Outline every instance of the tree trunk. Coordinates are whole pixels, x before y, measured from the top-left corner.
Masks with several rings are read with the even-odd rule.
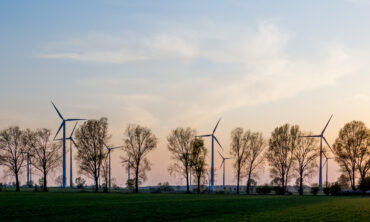
[[[15,173],[16,181],[16,191],[19,192],[20,191],[19,180],[18,176],[18,172]]]
[[[186,165],[186,183],[187,191],[185,192],[189,193],[190,192],[189,189],[189,177],[188,168]]]
[[[200,191],[200,176],[197,176],[197,185],[198,183],[197,187],[198,185],[198,190],[197,191],[199,195]]]
[[[299,188],[299,194],[302,195],[303,195],[303,174],[302,171],[300,175]]]
[[[95,192],[98,192],[99,187],[98,186],[98,180],[99,178],[97,174],[98,174],[96,170],[95,171],[94,179],[95,181]]]
[[[239,194],[239,190],[240,176],[240,169],[237,174],[237,194]]]
[[[248,176],[247,185],[246,194],[249,195],[250,193],[250,182],[251,176],[251,172],[250,170]]]
[[[47,175],[45,171],[44,171],[43,186],[43,192],[47,192],[47,178],[46,180],[47,176]]]
[[[139,175],[139,165],[138,163],[136,169],[135,184],[135,193],[138,193],[138,189]]]
[[[355,169],[352,169],[353,175],[351,184],[352,186],[352,190],[355,190]]]
[[[285,192],[285,175],[283,172],[282,174],[281,177],[282,175],[281,181],[282,179],[282,187],[284,194]]]

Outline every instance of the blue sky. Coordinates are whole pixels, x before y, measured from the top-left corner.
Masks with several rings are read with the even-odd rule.
[[[273,128],[286,122],[300,124],[304,131],[319,131],[330,114],[334,113],[333,123],[328,129],[328,138],[333,143],[340,127],[352,119],[363,120],[369,127],[370,93],[369,57],[370,47],[370,0],[337,0],[333,1],[59,1],[0,1],[0,98],[2,102],[0,113],[0,126],[16,125],[33,128],[47,127],[55,130],[59,122],[50,104],[52,99],[66,116],[92,118],[109,117],[112,143],[119,144],[122,140],[122,134],[127,123],[138,123],[151,127],[160,139],[159,148],[152,155],[153,169],[149,176],[152,185],[165,180],[175,183],[181,182],[169,177],[163,161],[169,161],[169,155],[166,149],[166,136],[170,130],[178,126],[192,126],[202,133],[208,131],[221,115],[223,119],[218,134],[224,146],[228,147],[231,128],[238,126],[260,131],[267,137]],[[117,170],[113,173],[116,178],[123,176],[118,153],[114,160]],[[226,180],[231,183],[233,179],[230,171]],[[335,180],[337,175],[334,167],[331,180]]]

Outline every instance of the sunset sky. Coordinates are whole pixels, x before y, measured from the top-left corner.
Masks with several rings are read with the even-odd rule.
[[[55,133],[61,121],[50,103],[52,99],[66,118],[108,118],[112,145],[123,144],[123,133],[128,123],[135,123],[150,127],[159,139],[158,148],[149,155],[153,166],[144,185],[155,185],[159,182],[168,181],[172,184],[185,184],[180,179],[170,176],[167,169],[171,162],[166,138],[170,131],[179,126],[195,128],[199,134],[211,132],[218,119],[222,118],[216,135],[224,148],[223,153],[228,157],[231,130],[238,126],[263,133],[267,140],[274,128],[284,123],[299,124],[302,130],[319,134],[330,116],[335,114],[326,132],[328,142],[333,143],[341,126],[352,120],[361,120],[370,127],[370,0],[270,1],[209,1],[120,1],[116,0],[96,1],[0,1],[0,129],[16,124],[23,128],[51,128]],[[123,151],[113,151],[112,177],[117,179],[117,184],[123,187],[127,174],[120,162]],[[331,161],[329,180],[334,182],[339,175],[337,166]],[[219,167],[221,160],[217,153],[215,165],[217,169],[216,185],[222,183],[222,175]],[[230,160],[227,165],[227,184],[235,184]],[[258,180],[259,184],[271,181],[267,167]],[[319,181],[316,174],[311,183]],[[210,140],[206,139],[206,145],[210,149]],[[0,181],[14,181],[10,177]],[[61,169],[53,175],[61,175]],[[22,175],[22,184],[27,179]]]

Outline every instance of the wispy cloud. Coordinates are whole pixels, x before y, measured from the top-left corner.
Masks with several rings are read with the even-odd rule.
[[[112,37],[90,36],[86,39],[72,40],[55,45],[52,52],[42,54],[44,58],[55,59],[71,59],[81,61],[109,63],[122,63],[136,61],[142,61],[148,73],[152,73],[152,66],[144,62],[152,60],[161,64],[164,73],[168,65],[177,66],[174,72],[179,76],[163,83],[159,80],[133,82],[121,77],[103,76],[93,77],[79,82],[85,87],[96,87],[100,83],[104,82],[107,87],[120,83],[122,88],[134,86],[135,90],[124,94],[115,92],[107,92],[105,97],[122,102],[125,107],[133,112],[146,113],[148,121],[156,122],[156,115],[174,121],[180,118],[184,123],[201,116],[214,116],[244,106],[254,105],[291,97],[305,91],[333,84],[340,78],[356,71],[360,63],[354,53],[339,44],[327,43],[322,42],[315,58],[308,59],[290,55],[286,50],[290,43],[292,36],[290,31],[283,30],[271,22],[260,22],[254,31],[247,31],[233,30],[227,32],[214,29],[205,29],[166,31],[155,33],[146,37]],[[209,63],[201,72],[196,64],[205,60]],[[214,71],[213,66],[220,67],[222,75],[216,75],[208,74]],[[150,110],[156,113],[149,115],[146,110]],[[62,49],[67,52],[62,53],[54,52]],[[160,111],[163,106],[167,107],[165,111]],[[113,49],[115,44],[118,49]],[[105,41],[109,41],[105,47]]]

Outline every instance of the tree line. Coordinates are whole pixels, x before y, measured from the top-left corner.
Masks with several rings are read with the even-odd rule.
[[[318,169],[317,159],[320,153],[317,139],[303,136],[311,134],[301,131],[298,125],[285,124],[275,128],[268,139],[264,138],[261,132],[256,132],[238,127],[231,130],[231,140],[229,152],[233,162],[233,169],[237,187],[235,192],[240,193],[240,185],[242,178],[246,179],[246,193],[249,194],[251,187],[263,172],[267,165],[272,182],[271,183],[279,186],[281,195],[287,192],[287,186],[294,178],[301,196],[304,183],[315,175]],[[25,166],[27,155],[32,157],[32,166],[41,174],[43,181],[43,191],[48,191],[47,180],[49,173],[57,170],[61,165],[61,142],[53,139],[50,129],[22,129],[16,126],[12,126],[0,131],[0,165],[4,166],[6,174],[15,177],[16,191],[20,190],[19,176]],[[190,192],[191,175],[197,186],[197,192],[201,192],[201,186],[208,183],[210,170],[207,161],[207,149],[202,138],[196,136],[196,129],[179,127],[170,132],[167,138],[167,148],[171,155],[172,162],[168,168],[170,175],[178,175],[186,181],[186,191]],[[356,190],[356,181],[358,181],[359,188],[363,188],[370,169],[370,130],[362,121],[351,121],[342,127],[333,145],[332,154],[340,167],[342,180],[349,181],[351,188]],[[106,117],[98,120],[87,120],[80,125],[76,131],[75,136],[77,151],[76,159],[79,167],[79,173],[87,176],[94,180],[94,190],[98,192],[99,178],[103,177],[105,188],[108,183],[108,151],[106,147],[111,137],[108,132],[108,122]],[[158,140],[154,133],[149,128],[131,123],[125,129],[122,149],[125,155],[121,160],[128,160],[126,167],[134,178],[130,181],[134,192],[138,192],[140,184],[147,179],[147,173],[151,168],[151,164],[147,156],[151,151],[157,148]],[[325,149],[323,154],[328,155],[330,150]]]

